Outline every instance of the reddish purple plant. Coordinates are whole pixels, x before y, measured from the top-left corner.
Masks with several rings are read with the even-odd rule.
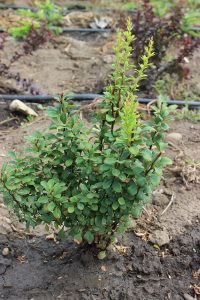
[[[185,35],[181,28],[181,22],[183,15],[183,8],[179,5],[176,6],[171,14],[161,18],[157,17],[154,12],[150,0],[143,0],[142,8],[132,15],[133,30],[132,31],[136,38],[134,45],[133,58],[136,65],[141,63],[140,58],[143,53],[143,50],[151,37],[154,41],[154,51],[155,55],[153,58],[153,68],[149,71],[150,75],[143,83],[142,88],[145,92],[151,91],[154,84],[164,73],[173,74],[177,74],[180,79],[187,77],[189,70],[183,63],[186,57],[191,56],[196,48],[200,45],[200,39],[191,37]],[[175,58],[170,61],[164,61],[163,59],[168,52],[169,46],[175,42],[178,42],[180,49]]]
[[[36,50],[42,45],[52,39],[53,35],[51,31],[46,29],[46,24],[44,23],[37,29],[33,27],[35,26],[31,26],[31,27],[28,34],[24,40],[24,44],[23,49],[25,54],[30,54],[34,51]]]
[[[18,84],[21,85],[24,91],[34,95],[36,95],[40,94],[40,92],[38,88],[33,84],[32,80],[27,79],[25,78],[21,78],[20,73],[14,74],[10,71],[11,65],[17,61],[22,57],[26,55],[32,55],[33,52],[37,50],[40,46],[49,41],[52,37],[53,36],[51,32],[45,28],[45,24],[42,24],[40,28],[38,29],[34,28],[34,26],[31,27],[28,34],[23,40],[23,44],[22,51],[20,52],[16,51],[11,58],[7,64],[3,62],[0,61],[0,69],[1,73],[4,77],[9,78],[15,79]],[[0,37],[0,49],[3,49],[7,35],[8,34],[2,34]]]
[[[3,50],[5,42],[6,42],[6,39],[8,35],[8,34],[4,32],[0,34],[0,50]]]

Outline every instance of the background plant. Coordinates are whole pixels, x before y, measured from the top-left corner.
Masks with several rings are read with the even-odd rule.
[[[193,122],[200,122],[200,109],[192,110],[189,109],[187,103],[186,106],[180,110],[177,110],[175,114],[175,118],[179,120],[189,120]]]
[[[19,26],[14,27],[10,29],[9,34],[16,38],[21,38],[25,37],[29,34],[30,30],[34,30],[38,33],[38,30],[42,28],[55,34],[59,34],[63,31],[61,27],[57,25],[61,20],[62,16],[58,7],[54,5],[52,1],[50,0],[46,0],[44,1],[36,1],[34,2],[35,6],[33,10],[23,10],[25,9],[18,10],[18,14],[19,14],[26,19],[20,21]]]
[[[172,161],[163,155],[166,145],[163,141],[164,131],[168,129],[166,122],[169,118],[169,110],[161,100],[153,109],[153,116],[151,120],[142,122],[137,111],[137,102],[135,93],[138,89],[140,81],[146,77],[145,72],[150,65],[149,59],[153,58],[153,43],[151,39],[149,44],[145,49],[138,70],[129,61],[132,51],[131,45],[134,39],[130,21],[127,30],[123,33],[118,32],[117,43],[115,50],[115,57],[114,70],[111,76],[111,83],[106,89],[103,101],[99,105],[99,110],[89,130],[80,119],[78,111],[66,100],[63,94],[58,100],[59,106],[49,109],[48,113],[52,120],[52,124],[47,132],[37,132],[29,138],[30,146],[19,154],[12,153],[13,160],[3,166],[0,177],[5,204],[16,213],[20,220],[26,222],[28,228],[44,222],[48,227],[52,222],[62,235],[65,227],[69,229],[69,234],[76,240],[80,242],[85,241],[90,244],[96,244],[101,250],[105,250],[114,237],[115,232],[123,233],[127,228],[130,216],[139,217],[143,204],[147,203],[152,191],[160,182],[163,167]],[[98,257],[103,258],[106,253],[100,252]],[[131,70],[135,73],[131,76],[127,75]]]
[[[189,29],[193,23],[197,20],[197,16],[200,12],[195,9],[195,18],[191,10],[186,10],[182,3],[172,1],[173,3],[173,11],[169,14],[158,17],[155,11],[155,3],[149,0],[143,0],[141,7],[136,13],[132,14],[133,29],[133,33],[137,38],[134,44],[133,59],[138,65],[141,61],[140,58],[144,48],[150,38],[153,37],[154,41],[154,47],[155,55],[152,61],[154,65],[150,72],[152,73],[143,83],[142,89],[146,92],[152,92],[154,83],[165,74],[176,74],[181,82],[182,78],[187,78],[189,73],[189,68],[185,63],[185,59],[192,56],[195,50],[200,44],[199,33],[196,33]],[[176,48],[181,49],[169,59],[169,48],[172,44],[177,45]],[[186,32],[190,33],[190,35],[186,35]]]
[[[16,80],[17,84],[18,84],[22,87],[23,91],[27,92],[33,95],[36,95],[40,93],[39,89],[34,85],[32,81],[26,78],[22,78],[19,73],[14,73],[10,71],[11,66],[21,58],[24,56],[28,55],[32,55],[34,51],[36,51],[39,47],[47,42],[51,39],[53,35],[52,34],[49,30],[47,30],[45,25],[41,25],[41,27],[36,30],[35,30],[34,26],[30,27],[29,31],[26,36],[23,40],[21,49],[14,52],[9,61],[5,62],[2,58],[0,52],[0,66],[1,76],[5,78],[12,79]],[[8,37],[7,33],[3,33],[0,37],[0,50],[3,50],[6,41],[7,35]]]

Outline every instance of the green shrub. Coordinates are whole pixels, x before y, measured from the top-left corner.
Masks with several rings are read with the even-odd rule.
[[[141,121],[137,109],[136,93],[140,82],[145,76],[144,72],[150,64],[149,60],[153,55],[153,44],[152,39],[146,48],[139,69],[135,70],[133,76],[127,75],[134,66],[129,63],[132,50],[130,45],[135,38],[131,34],[131,25],[129,21],[127,29],[124,33],[118,32],[117,45],[115,49],[116,58],[110,84],[107,88],[103,99],[99,106],[91,129],[87,129],[79,117],[78,111],[66,101],[64,95],[60,95],[58,107],[51,108],[48,113],[52,120],[52,124],[47,132],[37,132],[29,138],[30,146],[21,153],[17,155],[13,153],[13,160],[3,166],[0,178],[5,204],[16,213],[19,219],[26,222],[27,227],[43,223],[48,225],[52,223],[63,233],[65,228],[69,228],[69,233],[75,240],[98,244],[98,248],[105,249],[113,239],[115,232],[123,233],[127,228],[130,216],[139,217],[143,205],[147,203],[153,189],[159,184],[162,174],[162,168],[172,162],[162,154],[167,144],[163,143],[164,131],[169,128],[165,123],[169,116],[169,111],[165,104],[158,101],[154,109],[154,115],[151,120]]]
[[[59,34],[62,33],[62,28],[56,25],[62,18],[62,16],[59,9],[55,6],[51,0],[45,0],[44,2],[40,1],[35,1],[35,7],[36,11],[27,10],[23,9],[18,10],[19,14],[27,19],[20,21],[20,22],[19,26],[13,27],[10,29],[9,34],[14,37],[17,38],[21,38],[26,37],[32,28],[34,28],[37,32],[37,30],[45,25],[45,29],[55,34]]]

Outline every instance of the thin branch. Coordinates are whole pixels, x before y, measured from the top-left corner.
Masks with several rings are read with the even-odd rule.
[[[170,201],[166,207],[162,212],[160,215],[161,217],[165,212],[166,214],[166,212],[172,204],[175,198],[175,196],[173,193]]]
[[[162,153],[163,152],[159,152],[155,159],[153,161],[150,167],[146,172],[145,175],[147,175],[153,168],[155,163],[161,155]]]
[[[3,125],[14,120],[18,120],[18,118],[17,117],[13,117],[8,119],[7,119],[0,122],[0,125]]]

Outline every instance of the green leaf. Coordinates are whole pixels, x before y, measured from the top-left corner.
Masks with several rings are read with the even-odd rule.
[[[66,190],[66,186],[65,188],[64,184],[60,183],[56,183],[53,188],[53,194],[56,198],[56,196],[60,196],[62,192]]]
[[[137,193],[137,185],[136,184],[132,182],[133,183],[129,184],[128,189],[127,189],[129,194],[132,196],[135,196]]]
[[[4,162],[1,169],[1,174],[3,174],[6,170],[8,163],[6,162]]]
[[[137,156],[139,154],[139,150],[137,146],[133,146],[129,148],[130,153],[134,155],[135,156]]]
[[[119,207],[119,203],[117,201],[112,204],[112,208],[113,210],[117,210]]]
[[[99,258],[97,259],[104,260],[102,259],[106,258],[106,251],[101,251],[102,252],[99,252],[97,257]]]
[[[53,188],[55,184],[55,183],[54,179],[50,179],[49,181],[48,179],[47,186],[47,190],[49,191],[53,190]]]
[[[120,173],[119,178],[122,182],[126,182],[127,178],[125,174]]]
[[[83,192],[87,192],[88,190],[86,185],[82,183],[81,182],[80,187]]]
[[[144,149],[141,151],[141,154],[144,159],[145,160],[149,162],[152,161],[152,154],[150,150]]]
[[[125,205],[125,201],[123,197],[120,197],[118,200],[119,204],[121,205]]]
[[[106,114],[106,120],[107,122],[111,122],[115,121],[115,118],[110,115]]]
[[[157,142],[159,143],[156,143],[158,150],[161,151],[165,150],[167,146],[167,143],[161,142]]]
[[[110,165],[108,164],[104,164],[100,166],[100,170],[101,172],[105,172],[109,170],[110,170]]]
[[[116,177],[119,177],[120,173],[121,172],[117,169],[112,169],[112,175]]]
[[[136,161],[133,166],[132,169],[133,174],[137,176],[141,174],[144,170],[144,168],[142,164],[138,161]]]
[[[160,176],[156,174],[151,174],[149,177],[149,179],[152,185],[156,187],[157,186],[159,185],[160,181]]]
[[[101,216],[97,216],[96,218],[95,216],[95,225],[97,226],[101,226],[102,224],[102,217]]]
[[[94,236],[92,232],[88,231],[84,234],[84,238],[89,244],[93,244],[92,243],[94,240]]]
[[[72,165],[73,164],[73,160],[71,159],[69,159],[65,161],[65,165],[68,167]]]
[[[56,219],[60,219],[61,215],[61,210],[57,207],[56,207],[53,212],[53,214]]]
[[[94,211],[98,211],[98,205],[93,204],[91,207],[92,210]]]
[[[76,159],[76,163],[78,164],[82,164],[84,161],[83,157],[79,157],[77,158]]]
[[[79,203],[78,202],[77,207],[79,210],[83,210],[84,209],[84,205],[81,203]]]
[[[48,196],[44,195],[38,198],[38,203],[45,204],[49,202],[49,200]]]
[[[160,157],[156,163],[156,166],[162,168],[168,165],[171,165],[173,163],[171,159],[167,157]]]
[[[27,188],[20,189],[16,192],[18,192],[18,194],[23,195],[28,195],[30,192],[30,188],[26,187]]]
[[[136,182],[138,186],[143,187],[146,183],[146,178],[141,176],[140,176],[136,178]]]
[[[74,234],[74,239],[79,242],[81,243],[82,241],[82,235],[83,234],[79,233],[75,235]]]
[[[60,116],[60,120],[65,124],[66,124],[67,116],[66,112],[63,112]]]
[[[31,183],[29,182],[34,181],[35,177],[32,175],[28,176],[26,176],[22,179],[24,183]]]
[[[105,159],[104,162],[105,164],[110,165],[114,165],[115,164],[117,160],[115,158],[111,158],[111,156],[109,159],[109,157]]]
[[[121,183],[120,183],[116,181],[113,183],[113,189],[116,193],[120,193],[122,191],[122,187]]]
[[[50,202],[47,207],[50,212],[53,212],[56,206],[57,205],[53,202]]]
[[[132,212],[132,216],[135,218],[139,218],[141,214],[142,210],[142,205],[141,204],[137,204],[134,208]]]
[[[103,181],[103,189],[107,189],[110,188],[112,181],[107,179],[106,177],[106,180]]]
[[[100,207],[100,211],[103,215],[104,214],[107,212],[107,207],[103,206]]]
[[[74,206],[70,206],[69,208],[68,206],[68,211],[70,214],[74,212]]]
[[[65,237],[65,233],[63,227],[60,231],[59,229],[58,236],[61,240],[62,239]]]
[[[94,198],[94,194],[92,193],[88,193],[87,196],[88,199],[93,199]]]

